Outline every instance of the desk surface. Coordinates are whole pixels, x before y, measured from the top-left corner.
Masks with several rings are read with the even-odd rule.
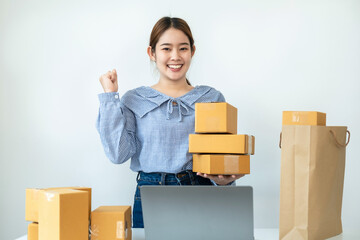
[[[278,240],[279,236],[278,229],[274,228],[255,228],[254,230],[255,240]],[[335,237],[330,238],[329,240],[356,240],[360,239],[360,235],[358,234],[353,235],[345,232],[345,233],[339,235]],[[145,240],[144,229],[133,229],[132,232],[132,240]],[[21,237],[14,240],[27,240],[27,235],[25,235]]]

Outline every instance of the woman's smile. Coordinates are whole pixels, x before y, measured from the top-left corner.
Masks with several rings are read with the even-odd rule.
[[[183,65],[184,64],[170,64],[166,66],[172,71],[175,72],[179,72],[181,69]]]

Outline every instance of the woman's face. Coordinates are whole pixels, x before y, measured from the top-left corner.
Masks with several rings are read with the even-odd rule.
[[[192,56],[193,56],[195,48],[191,51],[190,43],[188,37],[180,30],[174,28],[170,28],[163,33],[155,47],[155,53],[150,50],[149,54],[152,60],[156,61],[157,67],[160,73],[160,79],[166,80],[177,81],[186,81],[186,74],[190,66]]]

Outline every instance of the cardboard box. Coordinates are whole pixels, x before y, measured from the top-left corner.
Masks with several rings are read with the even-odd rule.
[[[222,174],[226,175],[235,174],[250,174],[250,155],[233,155],[211,154],[193,154],[193,172],[199,172],[209,174]]]
[[[105,240],[109,239],[130,240],[132,239],[131,222],[131,206],[102,206],[94,210],[91,214],[91,240]]]
[[[283,116],[282,125],[311,125],[326,126],[326,113],[319,112],[313,111],[283,111]]]
[[[224,102],[217,103],[195,103],[195,133],[224,133],[237,134],[237,108],[236,108],[229,104]]]
[[[45,190],[69,189],[85,191],[88,193],[89,202],[88,205],[89,209],[88,210],[88,219],[90,219],[91,209],[91,188],[85,187],[57,187],[55,188],[38,189],[34,188],[30,189],[26,189],[25,213],[25,219],[26,221],[39,222],[38,217],[38,204],[40,193]]]
[[[39,227],[38,223],[33,223],[35,222],[28,224],[28,228],[27,239],[30,240],[38,240],[38,231]]]
[[[39,231],[39,240],[88,240],[89,235],[88,232],[89,221],[88,216],[88,193],[89,192],[69,189],[55,189],[51,190],[47,190],[41,191],[39,198],[39,222],[40,226]]]
[[[88,206],[89,207],[88,212],[89,212],[88,217],[90,220],[91,209],[92,211],[91,206],[91,199],[92,189],[88,187],[57,187],[55,188],[48,188],[45,190],[62,189],[70,189],[84,191],[88,192],[88,197],[89,201]]]
[[[255,138],[254,136],[246,135],[241,135],[219,134],[189,134],[189,153],[218,153],[241,154],[249,154],[254,155]]]
[[[26,193],[25,210],[25,220],[27,221],[38,222],[38,203],[40,192],[43,190],[41,189],[26,189]]]

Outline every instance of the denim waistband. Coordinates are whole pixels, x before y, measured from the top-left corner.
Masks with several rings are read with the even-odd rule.
[[[186,170],[178,173],[174,173],[154,172],[148,173],[140,171],[139,170],[137,177],[137,181],[141,180],[145,181],[154,182],[158,182],[164,184],[166,183],[164,182],[180,182],[185,179],[189,179],[192,183],[194,180],[196,175],[197,174],[190,170]]]

